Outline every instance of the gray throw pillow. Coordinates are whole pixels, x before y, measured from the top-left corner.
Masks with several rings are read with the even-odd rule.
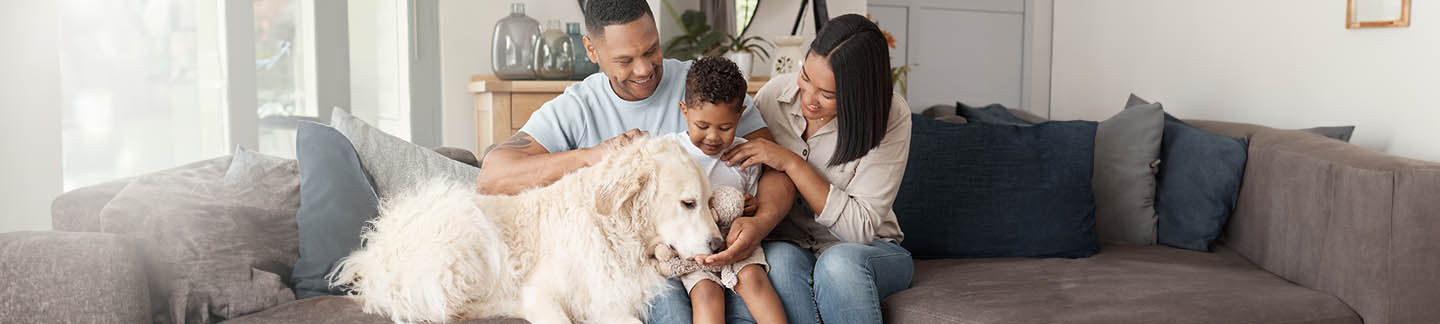
[[[1049,121],[1050,120],[1025,110],[1005,107],[999,104],[993,104],[983,107],[978,108],[969,106],[961,102],[957,102],[953,110],[958,115],[969,121],[973,121],[998,124],[1015,125],[1025,126],[1037,124]],[[931,107],[933,109],[941,106]],[[938,120],[940,116],[936,116]]]
[[[1037,115],[1033,113],[1026,110],[1020,109],[1008,108],[1008,110],[1012,115],[1025,121],[1031,124],[1037,124],[1049,121],[1049,119]]]
[[[957,110],[955,106],[945,105],[934,105],[922,111],[921,116],[953,124],[965,124],[969,121],[964,117],[957,114]]]
[[[332,113],[331,120],[332,126],[346,137],[354,147],[359,156],[361,166],[374,181],[375,191],[382,200],[391,197],[396,193],[417,185],[423,179],[442,178],[463,183],[474,183],[480,169],[453,160],[431,150],[385,133],[372,127],[340,108],[335,108]]]
[[[1096,202],[1096,227],[1101,242],[1150,245],[1155,243],[1157,215],[1154,204],[1156,185],[1154,165],[1159,156],[1164,124],[1163,111],[1158,103],[1126,108],[1111,118],[1099,124],[1096,132],[1094,166],[1092,183]]]
[[[349,140],[336,130],[324,125],[306,121],[299,124],[297,132],[297,157],[299,162],[301,203],[296,217],[299,231],[299,257],[292,274],[297,299],[326,295],[339,295],[342,291],[330,288],[325,277],[332,271],[336,262],[361,246],[361,232],[366,222],[377,216],[378,198],[368,177],[363,170],[356,152]]]
[[[1318,127],[1303,129],[1301,131],[1312,133],[1327,137],[1348,143],[1354,131],[1355,126],[1331,126],[1329,127]]]
[[[1248,139],[1227,137],[1203,132],[1166,113],[1160,151],[1160,163],[1156,178],[1155,210],[1157,214],[1156,231],[1156,242],[1174,247],[1206,252],[1211,251],[1211,245],[1220,235],[1237,203],[1245,165],[1248,155]],[[1142,107],[1149,102],[1131,93],[1127,103],[1127,109]]]
[[[238,148],[234,156],[207,161],[138,177],[124,189],[101,211],[102,231],[121,234],[135,242],[143,255],[156,319],[160,322],[208,323],[253,313],[293,300],[294,294],[285,283],[297,256],[297,234],[294,216],[299,203],[297,167],[294,161],[262,155]]]

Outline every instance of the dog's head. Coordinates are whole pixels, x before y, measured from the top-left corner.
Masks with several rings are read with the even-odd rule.
[[[605,184],[596,196],[596,210],[603,214],[629,214],[645,239],[671,245],[683,259],[724,250],[724,236],[719,232],[710,204],[711,190],[706,176],[698,165],[678,143],[658,137],[641,138],[614,152],[610,152],[606,160],[597,166],[607,171]]]

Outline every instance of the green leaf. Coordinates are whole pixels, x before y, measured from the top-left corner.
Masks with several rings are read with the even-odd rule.
[[[716,31],[703,35],[696,43],[696,47],[703,53],[708,54],[712,54],[718,50],[722,50],[726,47],[723,42],[727,36],[725,33]]]
[[[709,30],[710,28],[703,13],[693,10],[686,10],[681,17],[683,28],[690,34],[694,35],[703,33]]]

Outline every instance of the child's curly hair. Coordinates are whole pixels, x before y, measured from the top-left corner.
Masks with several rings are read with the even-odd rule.
[[[708,56],[695,61],[692,65],[687,75],[685,102],[688,107],[698,107],[701,103],[727,104],[738,111],[743,111],[743,99],[746,94],[747,82],[743,77],[735,63],[723,57],[717,56]]]

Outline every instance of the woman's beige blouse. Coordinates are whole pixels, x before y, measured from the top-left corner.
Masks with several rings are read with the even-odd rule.
[[[807,140],[801,140],[807,124],[800,110],[802,105],[795,73],[773,77],[756,95],[755,102],[776,142],[801,156],[830,183],[829,194],[822,212],[817,215],[799,195],[788,216],[772,232],[770,238],[793,241],[817,252],[839,242],[868,243],[878,239],[898,242],[904,238],[895,215],[891,208],[905,170],[908,154],[911,131],[910,108],[900,95],[893,96],[887,127],[883,141],[862,158],[833,167],[827,165],[835,151],[838,138],[837,125],[830,121]]]

